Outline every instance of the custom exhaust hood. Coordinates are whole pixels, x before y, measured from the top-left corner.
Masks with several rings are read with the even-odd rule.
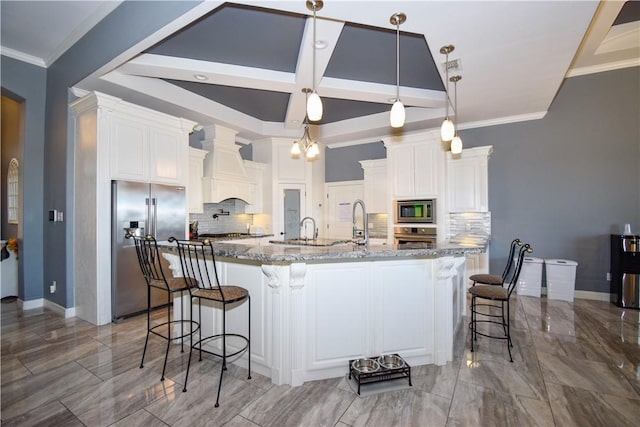
[[[202,142],[203,149],[209,151],[204,161],[203,196],[203,203],[218,203],[224,200],[232,198],[241,199],[252,206],[256,201],[256,181],[249,176],[245,167],[245,163],[239,152],[239,146],[235,144],[235,137],[238,132],[215,125],[204,128],[205,138]]]

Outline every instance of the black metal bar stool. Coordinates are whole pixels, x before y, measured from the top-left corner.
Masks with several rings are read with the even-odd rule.
[[[476,284],[497,285],[503,285],[507,280],[509,274],[514,264],[514,256],[516,247],[522,245],[521,239],[517,238],[511,242],[510,251],[507,259],[507,263],[503,272],[501,276],[496,275],[492,274],[475,274],[470,276],[469,279],[473,282],[472,286],[475,286]]]
[[[185,337],[190,337],[190,355],[193,347],[193,336],[200,328],[199,323],[193,320],[192,311],[192,304],[188,304],[191,308],[189,319],[184,319],[185,309],[181,306],[181,319],[172,318],[172,297],[176,294],[180,294],[181,300],[185,293],[189,294],[191,287],[196,285],[195,280],[185,280],[181,278],[167,278],[162,267],[161,260],[156,241],[152,235],[136,236],[128,233],[125,237],[134,240],[138,259],[141,270],[147,284],[147,332],[140,368],[144,368],[144,362],[150,334],[161,337],[167,341],[161,381],[164,381],[167,361],[170,346],[173,341],[179,339],[181,346],[181,352],[184,352],[184,341]],[[151,294],[152,288],[158,289],[167,293],[166,321],[156,325],[151,326]],[[189,373],[190,361],[189,357],[183,390],[185,393]],[[179,327],[179,334],[172,334],[172,328]]]
[[[471,352],[474,352],[474,341],[477,341],[477,335],[498,339],[506,340],[511,363],[513,360],[511,352],[512,342],[510,332],[510,316],[509,305],[510,297],[517,284],[525,254],[533,252],[529,244],[525,244],[520,248],[516,264],[514,274],[508,283],[504,283],[508,287],[492,285],[483,285],[472,286],[468,291],[471,295],[471,320],[469,324],[471,345]],[[490,333],[478,332],[478,326],[480,323],[501,325],[505,335],[494,335]],[[500,302],[500,306],[489,304],[478,304],[477,299],[484,300]],[[500,314],[492,314],[490,309],[495,307],[500,308]],[[477,310],[482,306],[489,307],[488,311],[481,311]],[[478,315],[484,316],[482,320],[478,320]]]
[[[202,337],[202,329],[200,329],[198,342],[194,343],[200,354],[199,360],[202,360],[202,352],[222,358],[222,364],[215,407],[219,407],[219,400],[224,371],[227,370],[227,359],[246,351],[248,362],[248,379],[251,379],[251,355],[250,346],[251,304],[249,292],[243,287],[232,285],[220,285],[212,242],[207,239],[201,242],[181,240],[170,238],[169,241],[176,241],[181,262],[183,274],[187,281],[194,279],[198,282],[195,288],[191,288],[191,296],[198,299],[198,320],[202,320],[202,300],[207,300],[213,302],[213,306],[219,306],[222,311],[222,323],[221,333],[215,334],[215,324],[213,335]],[[234,308],[243,303],[244,301],[248,301],[248,329],[247,336],[234,333],[228,333],[226,327],[226,318],[228,307]],[[242,344],[238,347],[228,351],[227,346],[227,339],[234,336]],[[221,340],[222,344],[219,351],[210,348],[203,348],[203,344],[211,344],[216,340]]]

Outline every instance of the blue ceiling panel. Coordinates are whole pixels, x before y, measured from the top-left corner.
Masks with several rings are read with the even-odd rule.
[[[236,110],[260,120],[270,122],[284,122],[290,95],[289,93],[242,88],[166,79],[165,81],[197,94],[201,96]]]
[[[144,52],[147,53],[179,57],[287,72],[295,72],[299,50],[305,24],[304,16],[274,10],[226,4]]]
[[[325,73],[325,76],[339,78],[393,85],[396,85],[396,32],[392,30],[382,30],[348,23],[344,27]],[[426,42],[423,36],[400,32],[400,86],[405,86],[425,89],[444,90],[443,84]]]

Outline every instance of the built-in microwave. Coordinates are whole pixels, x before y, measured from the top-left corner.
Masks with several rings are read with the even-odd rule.
[[[422,200],[395,200],[395,210],[394,215],[395,223],[435,223],[435,199],[426,199]]]

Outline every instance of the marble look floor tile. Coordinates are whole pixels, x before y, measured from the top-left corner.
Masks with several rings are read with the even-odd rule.
[[[76,359],[84,357],[88,355],[98,353],[101,349],[105,348],[103,344],[86,335],[82,335],[77,337],[71,338],[67,337],[63,340],[35,350],[26,350],[15,355],[32,373],[40,373],[65,364]]]
[[[460,362],[450,362],[443,366],[431,365],[425,365],[411,368],[411,374],[412,384],[414,388],[447,398],[452,398],[460,367]]]
[[[546,399],[546,394],[541,374],[537,371],[537,367],[527,367],[506,361],[483,360],[470,358],[467,363],[462,365],[457,380],[505,393],[537,399]]]
[[[30,371],[14,356],[8,355],[10,356],[3,356],[0,360],[0,370],[1,384],[9,383],[28,376],[32,375]]]
[[[263,427],[272,426],[298,426],[302,425],[325,426],[333,426],[355,398],[354,393],[317,383],[311,382],[298,387],[282,386],[272,387],[240,413],[243,417]]]
[[[225,424],[224,427],[261,427],[256,424],[238,415]]]
[[[578,363],[575,360],[568,357],[554,355],[546,353],[539,353],[538,355],[544,378],[547,383],[566,385],[577,388],[640,400],[640,396],[631,385],[620,370],[616,366],[609,363],[595,362],[583,360]]]
[[[146,371],[139,369],[133,369],[111,379],[94,385],[79,392],[68,395],[59,400],[87,426],[98,426],[109,425],[126,417],[145,407],[151,403],[173,392],[177,385],[167,378],[162,383],[156,375],[149,375]]]
[[[26,351],[34,351],[40,348],[45,348],[48,344],[42,337],[34,332],[22,332],[18,330],[11,333],[2,334],[1,343],[1,352],[2,356],[14,354],[13,355]]]
[[[111,425],[110,427],[167,427],[168,425],[150,413],[145,410],[139,410],[134,413]]]
[[[109,347],[105,346],[99,351],[77,359],[77,362],[105,381],[131,369],[138,369],[141,361],[144,342],[141,342],[119,344],[113,347]],[[164,358],[166,347],[166,341],[158,339],[151,339],[149,343],[145,357],[145,368],[148,365],[156,365],[158,360]],[[170,358],[174,357],[175,350],[171,349],[170,354]]]
[[[146,410],[169,425],[176,426],[191,426],[224,425],[238,415],[242,409],[254,399],[263,394],[264,390],[252,384],[251,380],[240,380],[231,375],[224,375],[220,397],[220,406],[216,409],[215,404],[218,386],[219,370],[211,369],[204,375],[198,375],[190,376],[188,391],[183,393],[181,388],[176,388],[174,392],[148,406]],[[213,365],[204,361],[199,363],[199,366]]]
[[[8,419],[4,418],[4,413],[2,423],[3,427],[32,427],[53,426],[76,427],[82,427],[85,425],[79,420],[66,408],[56,399],[42,406],[39,406],[21,415]]]
[[[551,410],[546,400],[533,399],[501,392],[459,380],[452,401],[448,419],[447,426],[496,426],[500,425],[527,426],[554,426]]]
[[[613,426],[619,427],[630,426],[637,426],[640,415],[640,404],[637,400],[627,399],[619,397],[556,384],[549,384],[548,388],[551,406],[556,425],[561,426],[574,426],[578,427],[587,426],[595,427],[600,426],[606,427]]]
[[[381,393],[363,398],[356,398],[339,421],[351,426],[445,426],[450,404],[450,399],[435,395],[418,389]]]
[[[3,419],[8,419],[21,415],[53,400],[60,399],[74,392],[82,393],[88,388],[100,382],[100,380],[75,362],[67,364],[45,372],[27,377],[2,386],[1,394],[2,402],[1,410]]]
[[[532,337],[536,351],[560,356],[564,356],[576,360],[587,360],[603,362],[610,360],[610,357],[606,350],[595,340],[591,340],[579,337],[564,335],[557,335],[539,332],[540,331],[532,331]]]

